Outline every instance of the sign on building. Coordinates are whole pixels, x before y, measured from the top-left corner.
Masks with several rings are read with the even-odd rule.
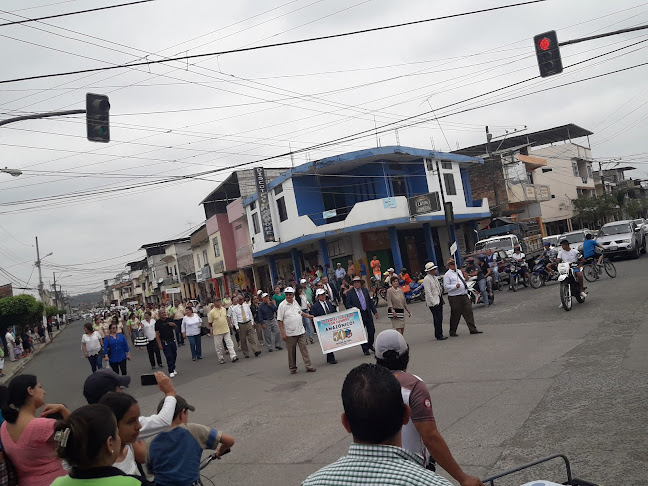
[[[408,198],[409,212],[411,217],[427,213],[439,211],[441,210],[440,198],[438,192],[430,193]]]
[[[275,241],[275,238],[268,194],[264,168],[262,167],[255,167],[254,170],[255,181],[258,198],[259,212],[260,219],[265,242]]]

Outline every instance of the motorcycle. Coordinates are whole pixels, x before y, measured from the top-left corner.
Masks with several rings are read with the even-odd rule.
[[[387,291],[388,287],[384,285],[382,281],[372,276],[371,280],[373,284],[373,289],[372,301],[375,307],[378,308],[379,299],[381,298],[386,301]]]
[[[509,260],[506,269],[505,267],[505,272],[509,274],[509,290],[516,292],[520,283],[526,288],[528,284],[525,273],[526,267],[519,262],[515,260]]]
[[[574,268],[578,267],[578,263],[568,263],[562,262],[558,264],[558,271],[559,275],[558,280],[560,283],[560,293],[562,308],[566,311],[570,311],[572,308],[572,297],[575,297],[579,303],[583,303],[586,299],[581,296],[579,284],[578,280],[575,275]]]
[[[483,303],[483,298],[479,288],[477,285],[477,277],[470,277],[466,282],[467,289],[468,295],[473,305]],[[489,305],[493,304],[494,300],[494,294],[492,290],[492,277],[488,276],[487,281],[488,303]]]
[[[422,280],[420,282],[416,282],[412,281],[409,285],[410,289],[409,291],[404,293],[407,303],[410,303],[415,300],[419,300],[424,301],[425,297],[424,288]]]
[[[531,274],[529,282],[532,288],[536,289],[546,284],[546,282],[553,280],[558,280],[558,275],[554,273],[554,275],[546,270],[546,265],[551,262],[546,259],[538,259],[535,261],[535,265]]]

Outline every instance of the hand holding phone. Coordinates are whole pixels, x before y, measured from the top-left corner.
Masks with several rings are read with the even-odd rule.
[[[141,375],[141,385],[144,386],[148,386],[157,385],[157,380],[154,374],[145,374]]]

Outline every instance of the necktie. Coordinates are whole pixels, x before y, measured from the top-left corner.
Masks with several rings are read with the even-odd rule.
[[[366,302],[365,298],[361,289],[356,289],[357,294],[361,305],[361,308],[363,311],[366,310]]]
[[[241,306],[242,322],[244,323],[248,321],[245,311],[244,306],[242,303]]]
[[[328,305],[328,302],[326,301],[324,301],[324,306],[325,314],[326,314],[330,313],[330,309]]]

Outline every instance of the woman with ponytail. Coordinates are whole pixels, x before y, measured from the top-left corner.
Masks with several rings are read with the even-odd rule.
[[[123,472],[113,466],[121,450],[121,442],[118,432],[117,422],[112,412],[107,406],[100,404],[93,404],[84,406],[76,410],[67,418],[57,423],[55,429],[54,440],[56,444],[56,452],[61,459],[72,467],[69,475],[57,478],[51,485],[56,486],[141,486],[140,481],[132,477],[125,476]]]
[[[45,405],[45,397],[45,392],[35,376],[26,374],[14,377],[8,385],[8,405],[2,409],[2,415],[5,420],[0,427],[0,438],[6,455],[15,466],[20,486],[49,486],[55,478],[62,476],[66,474],[60,459],[55,455],[55,445],[53,439],[56,420],[48,417],[57,415],[66,419],[70,414],[64,405],[56,404]],[[36,411],[44,406],[40,419],[36,417]]]

